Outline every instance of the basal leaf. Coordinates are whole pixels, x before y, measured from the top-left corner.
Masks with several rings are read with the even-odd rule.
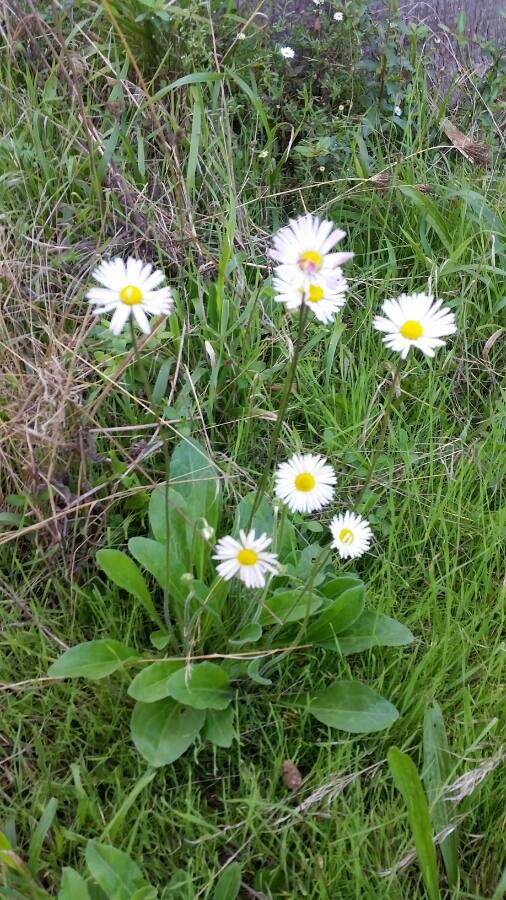
[[[234,720],[234,708],[230,706],[224,710],[208,710],[206,719],[205,734],[206,738],[212,743],[223,748],[230,748],[235,737]]]
[[[203,662],[191,666],[191,668],[185,667],[175,672],[170,678],[167,685],[169,694],[172,698],[185,705],[198,709],[210,709],[223,710],[229,705],[232,695],[228,676],[222,667],[210,662]]]
[[[403,646],[413,642],[413,635],[409,629],[394,619],[372,610],[364,610],[351,626],[339,634],[339,638],[320,643],[320,646],[336,651],[345,656],[378,646]]]
[[[232,862],[226,868],[221,875],[216,885],[213,895],[213,900],[236,900],[241,887],[241,866],[236,862]]]
[[[104,549],[97,552],[96,557],[98,564],[109,578],[116,584],[138,599],[142,604],[150,617],[158,626],[163,628],[163,623],[160,616],[154,606],[150,591],[140,570],[131,558],[121,551],[112,549]]]
[[[172,763],[182,755],[194,741],[203,726],[206,716],[204,710],[183,707],[171,698],[167,698],[151,703],[137,703],[134,708],[131,720],[131,735],[137,749],[152,766],[159,767]]]
[[[187,588],[181,581],[181,577],[187,570],[180,557],[170,552],[170,548],[165,544],[146,537],[135,537],[130,539],[128,546],[130,552],[143,567],[152,574],[161,587],[180,600],[184,600],[187,593]]]
[[[318,643],[329,641],[334,635],[338,635],[350,627],[360,615],[363,609],[365,589],[361,581],[358,585],[350,587],[333,600],[307,628],[305,639],[309,642]]]
[[[147,883],[141,871],[135,862],[124,852],[111,846],[90,840],[87,844],[85,853],[86,863],[91,874],[108,897],[117,900],[132,900],[132,896],[141,889],[148,887]]]
[[[310,712],[321,722],[329,726],[353,733],[369,733],[382,730],[390,726],[398,717],[398,712],[394,706],[375,692],[371,688],[356,681],[337,680],[333,684],[314,695],[308,697],[307,705]]]
[[[307,614],[312,615],[322,606],[323,598],[314,592],[310,597],[299,589],[278,592],[273,594],[266,599],[259,616],[259,622],[263,625],[280,625],[303,620]]]
[[[131,683],[128,689],[128,694],[136,700],[146,703],[151,703],[164,698],[170,696],[170,691],[168,687],[168,683],[172,675],[179,669],[184,667],[184,663],[176,660],[160,660],[150,665],[138,673]]]
[[[50,666],[48,673],[51,677],[85,677],[93,680],[105,677],[122,667],[127,660],[138,658],[139,654],[134,650],[113,639],[101,639],[79,644],[69,649]]]

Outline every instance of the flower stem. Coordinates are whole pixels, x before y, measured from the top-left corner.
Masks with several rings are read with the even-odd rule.
[[[271,466],[276,450],[283,423],[285,417],[294,380],[298,360],[302,344],[307,313],[307,307],[304,302],[301,306],[296,340],[292,356],[283,388],[279,408],[268,449],[265,465],[257,489],[248,521],[247,530],[251,528],[252,521],[264,494],[266,485],[271,472]]]
[[[401,372],[401,361],[393,372],[392,379],[385,403],[382,421],[381,428],[375,448],[372,455],[365,481],[360,490],[358,499],[362,498],[370,485],[377,463],[379,457],[384,447],[392,406],[400,380]]]

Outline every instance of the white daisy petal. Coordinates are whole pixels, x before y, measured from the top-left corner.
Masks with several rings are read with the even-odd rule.
[[[347,559],[358,558],[364,554],[369,548],[372,538],[372,532],[368,522],[360,516],[349,511],[345,513],[336,516],[331,520],[330,529],[333,538],[331,546],[337,550],[342,559]]]
[[[147,313],[154,315],[170,313],[173,307],[173,298],[169,287],[159,287],[165,279],[163,272],[153,269],[153,265],[129,256],[125,263],[121,258],[117,257],[111,260],[103,260],[93,273],[93,277],[104,287],[91,287],[86,294],[88,301],[96,306],[95,313],[100,314],[113,311],[110,327],[113,334],[119,334],[131,314],[145,335],[151,333]]]
[[[435,300],[431,294],[416,293],[411,295],[403,294],[396,299],[389,299],[384,302],[382,308],[383,315],[376,316],[373,321],[374,329],[386,333],[382,340],[386,346],[399,353],[404,360],[413,346],[428,356],[433,358],[435,349],[446,344],[441,338],[455,333],[457,329],[453,312],[442,306],[442,300]]]
[[[218,541],[213,558],[220,561],[217,565],[217,571],[225,580],[229,580],[236,575],[248,588],[256,588],[263,587],[266,582],[266,576],[271,573],[275,574],[279,569],[277,554],[270,552],[265,552],[265,548],[270,545],[271,540],[265,533],[256,538],[256,532],[252,529],[247,533],[241,529],[238,540],[230,536],[225,536]]]
[[[309,307],[317,319],[325,324],[331,323],[344,304],[346,299],[347,281],[341,277],[325,277],[320,274],[316,277],[310,277],[285,265],[279,267],[273,281],[273,286],[276,292],[275,301],[284,303],[288,309],[294,309],[300,307],[303,303]]]
[[[273,236],[273,245],[269,253],[272,259],[276,260],[283,269],[275,274],[288,284],[299,285],[301,274],[308,283],[317,282],[320,276],[332,277],[343,276],[339,270],[340,266],[352,257],[353,253],[330,253],[331,249],[345,236],[345,232],[335,227],[331,220],[321,220],[310,214],[306,214],[290,221]]]
[[[332,467],[326,463],[325,459],[319,455],[305,454],[294,454],[290,460],[279,465],[276,471],[274,491],[275,495],[287,505],[291,512],[298,512],[309,513],[320,509],[332,500],[336,479],[336,475]]]

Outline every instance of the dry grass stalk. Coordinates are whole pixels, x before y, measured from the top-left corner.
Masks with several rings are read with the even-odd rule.
[[[446,117],[441,123],[443,130],[454,146],[464,157],[474,164],[485,165],[490,162],[491,156],[491,151],[488,146],[474,141],[462,132]]]

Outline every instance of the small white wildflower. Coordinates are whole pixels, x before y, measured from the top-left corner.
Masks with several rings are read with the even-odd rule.
[[[276,574],[279,569],[277,554],[270,552],[266,552],[266,548],[271,544],[271,540],[265,533],[257,537],[253,529],[247,533],[241,529],[239,536],[239,541],[230,536],[222,537],[216,545],[213,559],[219,560],[217,567],[218,574],[226,581],[236,576],[249,588],[259,588],[264,586],[266,581],[266,575],[270,573]]]
[[[398,105],[397,104],[394,108],[394,115],[398,117],[402,116],[402,110],[400,106]]]
[[[285,46],[287,47],[281,47],[279,51],[282,56],[286,59],[293,59],[295,55],[294,49],[289,46]]]
[[[346,233],[335,226],[331,220],[321,220],[310,213],[291,220],[287,226],[281,228],[273,237],[273,246],[268,255],[283,266],[275,273],[285,280],[293,280],[299,284],[301,273],[309,281],[324,277],[342,278],[341,266],[353,257],[353,252],[330,252],[336,243],[342,240]]]
[[[90,303],[95,305],[95,315],[113,312],[110,324],[110,331],[118,336],[131,315],[145,334],[150,334],[150,325],[146,314],[155,315],[170,313],[173,307],[173,300],[170,288],[166,286],[156,290],[165,279],[163,272],[153,269],[152,264],[130,257],[125,262],[119,257],[103,262],[93,271],[93,277],[104,287],[92,288],[85,294]]]
[[[275,493],[288,507],[293,512],[310,513],[320,509],[332,500],[336,479],[336,475],[333,469],[321,455],[307,454],[294,454],[288,461],[281,464],[277,469],[275,475]]]
[[[389,348],[399,353],[404,360],[412,346],[431,358],[434,356],[435,349],[446,344],[441,338],[455,333],[457,329],[453,312],[442,306],[443,300],[434,300],[434,296],[421,292],[409,295],[403,294],[396,299],[389,299],[384,302],[382,308],[383,315],[375,316],[373,323],[375,329],[385,333],[384,342]]]
[[[342,22],[344,18],[344,16],[342,12],[340,11],[338,11],[334,13],[333,18],[336,22]]]
[[[343,514],[338,515],[333,518],[330,524],[330,528],[333,539],[331,546],[337,550],[342,559],[361,557],[368,550],[372,539],[372,532],[368,522],[359,515],[348,511]]]
[[[345,108],[343,104],[340,104],[338,107],[338,111],[341,112],[343,112]]]
[[[258,153],[258,157],[262,159],[263,159],[267,158],[269,154],[267,149],[264,149]]]
[[[324,0],[313,0],[314,5],[317,6],[321,6],[326,1]]]

